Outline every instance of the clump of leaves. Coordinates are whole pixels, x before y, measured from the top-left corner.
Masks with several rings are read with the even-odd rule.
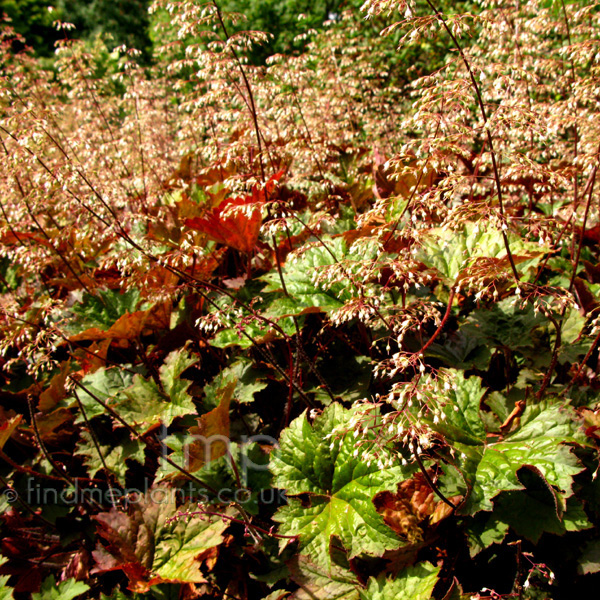
[[[264,36],[231,28],[219,5],[186,2],[154,4],[170,34],[150,67],[140,69],[133,49],[123,48],[106,59],[107,49],[66,40],[59,45],[51,73],[27,53],[15,53],[10,28],[1,33],[0,139],[5,166],[0,177],[1,387],[0,391],[1,581],[7,597],[104,597],[366,598],[563,597],[598,577],[598,398],[599,289],[597,57],[600,13],[596,4],[482,1],[464,15],[442,10],[433,2],[365,2],[363,15],[386,24],[384,35],[396,36],[404,55],[434,53],[436,68],[395,76],[381,71],[389,45],[363,45],[357,18],[345,17],[309,42],[303,55],[273,57],[266,66],[247,65],[245,51]]]

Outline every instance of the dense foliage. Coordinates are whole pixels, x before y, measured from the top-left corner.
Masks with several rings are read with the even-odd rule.
[[[55,42],[66,37],[76,37],[92,41],[100,34],[111,49],[124,44],[136,48],[142,52],[147,61],[151,53],[150,25],[148,14],[149,0],[54,0],[0,0],[0,16],[5,15],[17,33],[21,35],[38,56],[45,57],[53,55]],[[57,21],[71,22],[77,29],[68,33],[57,31],[53,24]],[[23,48],[20,44],[16,48]]]
[[[146,63],[150,57],[155,24],[169,17],[167,11],[158,11],[151,20],[148,14],[150,0],[0,0],[0,14],[4,13],[10,20],[16,31],[21,34],[39,57],[53,54],[55,41],[64,38],[52,25],[57,20],[72,23],[77,28],[69,33],[69,37],[92,41],[100,34],[110,50],[123,44],[142,51]],[[268,32],[268,38],[264,44],[250,48],[247,53],[253,61],[263,64],[266,58],[272,54],[303,49],[312,32],[322,29],[324,21],[339,19],[343,10],[350,8],[359,9],[362,3],[358,0],[254,0],[249,3],[243,0],[224,0],[220,8],[229,15],[237,15],[228,24],[231,32],[246,30]],[[157,46],[163,41],[158,35]]]
[[[25,38],[28,44],[36,49],[40,55],[47,55],[52,53],[54,49],[54,41],[60,37],[52,26],[53,18],[47,3],[40,0],[0,0],[0,16],[10,21],[16,32]],[[16,43],[17,49],[22,49],[22,43]]]
[[[150,9],[164,41],[144,68],[138,61],[140,50],[61,40],[50,70],[19,44],[9,26],[1,32],[0,143],[0,485],[0,598],[126,598],[349,599],[574,598],[599,580],[599,479],[600,205],[598,196],[600,27],[599,5],[542,1],[482,0],[467,13],[441,12],[430,1],[370,0],[309,39],[305,53],[272,55],[264,66],[249,65],[245,51],[266,35],[236,30],[217,4],[156,0]],[[360,34],[382,22],[383,37]]]

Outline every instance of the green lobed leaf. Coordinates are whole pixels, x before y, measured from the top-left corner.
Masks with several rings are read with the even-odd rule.
[[[272,329],[267,329],[264,324],[253,321],[244,325],[244,330],[252,339],[248,338],[235,328],[227,328],[220,331],[210,341],[211,346],[219,348],[226,348],[232,346],[239,346],[240,348],[245,349],[253,346],[253,340],[259,344],[281,335]],[[296,331],[292,320],[287,318],[279,321],[278,324],[286,335],[294,335]]]
[[[107,289],[98,291],[96,295],[84,294],[81,303],[74,304],[70,310],[75,316],[70,318],[66,324],[66,330],[71,335],[80,333],[85,330],[94,327],[104,330],[108,329],[122,316],[127,313],[132,313],[138,310],[140,302],[140,292],[136,289],[124,291]]]
[[[570,308],[562,322],[561,333],[561,342],[564,344],[572,344],[580,338],[587,321],[585,317],[581,315],[578,309]],[[551,338],[554,343],[555,333]]]
[[[570,496],[573,476],[581,471],[582,467],[570,448],[563,444],[577,440],[577,424],[572,410],[564,409],[557,405],[549,405],[545,403],[528,407],[522,417],[521,426],[513,433],[508,435],[503,440],[484,444],[479,447],[456,443],[455,447],[461,452],[462,460],[460,467],[463,475],[469,482],[471,487],[469,496],[461,511],[466,514],[473,514],[481,510],[493,510],[491,501],[500,491],[520,490],[524,488],[516,473],[525,465],[535,467],[548,484],[554,487],[556,491],[565,497]]]
[[[6,585],[10,576],[0,576],[0,600],[10,600],[14,598],[13,592],[13,588]]]
[[[305,308],[318,307],[327,312],[338,309],[346,302],[351,300],[356,293],[355,284],[346,277],[341,281],[335,281],[328,285],[315,283],[313,277],[322,269],[343,261],[345,274],[352,273],[353,263],[360,264],[365,260],[376,259],[377,247],[375,243],[357,245],[348,248],[343,238],[326,236],[323,240],[328,250],[319,241],[306,246],[309,248],[299,256],[288,259],[282,271],[288,297],[284,300],[278,300],[272,309],[274,316],[284,314],[300,314]],[[271,272],[261,278],[268,283],[264,292],[273,292],[281,290],[281,280],[277,272]]]
[[[159,371],[159,376],[162,387],[162,391],[154,380],[144,378],[139,374],[134,376],[132,384],[120,392],[114,407],[119,416],[143,432],[155,425],[162,424],[168,427],[175,418],[196,413],[196,408],[191,397],[187,391],[192,382],[182,378],[183,372],[197,361],[189,356],[185,349],[180,349],[169,353]]]
[[[79,399],[83,405],[88,419],[105,414],[106,410],[103,407],[93,396],[95,396],[103,402],[111,406],[114,404],[116,395],[130,385],[133,379],[133,373],[126,369],[116,368],[105,368],[103,367],[90,374],[87,375],[81,380],[82,388],[78,387],[75,389]],[[85,419],[79,410],[75,422],[78,423],[85,423]]]
[[[372,499],[379,491],[392,490],[403,477],[399,467],[386,468],[355,454],[355,438],[347,430],[356,411],[346,409],[334,402],[311,425],[305,413],[293,421],[281,436],[281,445],[271,462],[271,468],[275,476],[275,485],[286,490],[287,496],[307,495],[300,499],[289,497],[289,504],[278,511],[273,519],[280,523],[280,534],[299,536],[300,552],[309,555],[317,565],[330,568],[332,564],[329,547],[332,536],[338,536],[350,559],[362,553],[377,556],[402,545],[402,541],[384,522],[372,503]]]
[[[129,467],[127,460],[133,460],[143,465],[145,461],[144,443],[137,439],[132,439],[128,431],[121,430],[121,435],[112,433],[115,439],[110,444],[103,444],[98,440],[99,449],[102,455],[101,460],[95,443],[88,431],[82,430],[81,439],[77,447],[76,455],[83,456],[90,478],[94,478],[98,472],[106,466],[119,482],[124,485],[127,471]]]
[[[13,593],[13,588],[9,587],[7,584],[10,577],[9,575],[0,575],[0,600],[10,600],[14,598]],[[0,566],[6,563],[8,559],[0,554]]]
[[[191,382],[181,377],[186,370],[198,361],[184,349],[179,349],[169,353],[159,371],[159,378],[162,388],[153,380],[144,378],[141,374],[118,368],[102,368],[84,377],[81,382],[84,389],[76,388],[77,395],[84,407],[88,420],[107,413],[103,406],[96,400],[94,396],[112,408],[122,419],[143,432],[158,424],[170,425],[176,417],[196,413],[196,408],[188,391]],[[75,423],[85,423],[84,415],[79,413]]]
[[[70,578],[57,583],[53,574],[51,575],[42,582],[40,593],[32,593],[32,600],[72,600],[88,591],[90,586],[80,581]]]
[[[187,350],[183,349],[179,349],[172,352],[166,357],[164,363],[159,370],[159,377],[164,391],[169,397],[172,403],[180,406],[189,405],[190,397],[188,389],[192,383],[188,380],[182,378],[182,374],[190,367],[197,363],[198,359],[191,356]]]
[[[440,420],[434,427],[437,431],[445,436],[448,440],[476,446],[484,443],[486,438],[486,431],[480,413],[480,404],[486,390],[482,387],[480,378],[476,377],[465,378],[462,371],[446,371],[452,375],[451,385],[449,389],[442,388],[442,383],[439,379],[437,397],[444,397],[444,403],[440,408],[445,418]]]
[[[239,346],[243,349],[249,348],[253,345],[251,340],[239,334],[235,329],[228,328],[218,332],[211,340],[210,345],[219,348],[226,348],[232,346]],[[255,333],[248,331],[249,335]]]
[[[200,573],[199,564],[195,558],[204,551],[220,544],[223,539],[222,534],[228,525],[228,521],[222,520],[213,520],[198,516],[176,520],[172,525],[163,520],[155,530],[155,552],[152,567],[153,572],[164,580],[193,582],[205,579]],[[195,504],[183,505],[183,510],[194,510]]]
[[[368,582],[366,591],[361,591],[360,596],[361,600],[426,600],[430,599],[438,579],[440,568],[434,566],[427,562],[422,562],[405,569],[397,576],[393,578],[387,578],[384,574],[376,578],[371,577]]]
[[[480,227],[479,224],[467,223],[462,229],[458,230],[439,229],[431,230],[429,238],[424,241],[421,250],[417,255],[418,260],[438,270],[450,283],[454,283],[462,272],[474,263],[478,257],[495,258],[501,259],[506,257],[506,250],[501,231],[485,227]],[[541,255],[540,247],[536,244],[528,242],[517,236],[509,234],[509,243],[514,257],[519,253]],[[507,260],[506,269],[510,268]]]
[[[204,388],[205,394],[204,407],[209,410],[218,406],[220,399],[218,391],[230,382],[237,381],[234,393],[234,397],[237,402],[244,403],[251,403],[254,399],[254,394],[262,390],[268,386],[267,382],[260,379],[265,377],[264,373],[254,368],[251,360],[244,357],[239,357],[234,362],[224,369],[208,384]]]
[[[492,511],[492,498],[502,491],[522,490],[524,486],[517,473],[525,467],[536,472],[545,486],[551,486],[562,499],[570,497],[573,477],[583,469],[568,444],[586,444],[579,418],[571,408],[545,402],[527,405],[522,415],[513,422],[513,430],[503,435],[487,430],[486,423],[497,433],[498,428],[488,412],[483,419],[481,402],[485,392],[478,377],[465,378],[462,372],[449,370],[432,385],[423,386],[428,406],[437,410],[437,417],[421,416],[420,421],[442,436],[454,448],[459,477],[449,465],[445,468],[444,485],[452,496],[466,483],[461,492],[469,495],[460,510],[464,514],[473,514],[481,510]],[[508,410],[500,400],[500,393],[490,395],[490,404],[503,414]]]

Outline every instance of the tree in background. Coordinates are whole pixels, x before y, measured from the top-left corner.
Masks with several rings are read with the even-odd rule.
[[[149,35],[149,19],[148,10],[150,0],[94,0],[90,1],[74,0],[57,0],[56,6],[62,18],[74,24],[81,37],[88,38],[93,38],[99,35],[109,35],[112,39],[107,39],[107,46],[112,47],[124,45],[141,51],[143,59],[150,60],[152,44]]]
[[[54,51],[54,42],[61,36],[52,25],[57,16],[48,10],[49,1],[45,0],[0,0],[0,13],[4,13],[17,33],[24,37],[28,45],[32,46],[39,56],[50,56]],[[15,43],[15,50],[20,50],[19,44]]]
[[[55,41],[65,36],[53,27],[53,22],[59,20],[73,23],[77,28],[68,35],[85,39],[92,39],[99,35],[105,36],[108,49],[123,45],[141,50],[143,60],[148,61],[152,53],[152,44],[149,34],[150,25],[148,11],[150,0],[54,0],[0,0],[0,12],[4,12],[9,18],[16,32],[22,35],[38,56],[49,56],[53,54]]]
[[[221,7],[223,11],[239,13],[245,17],[235,27],[236,31],[246,29],[261,31],[271,34],[271,41],[262,46],[254,48],[249,57],[254,62],[263,62],[270,55],[305,49],[305,40],[303,35],[312,30],[321,30],[325,21],[339,19],[340,12],[349,8],[357,9],[362,5],[362,0],[256,0],[250,3],[239,0],[222,0]]]
[[[156,24],[169,22],[169,15],[160,10],[150,16],[147,11],[153,0],[43,0],[0,0],[0,12],[5,12],[10,19],[15,30],[22,35],[38,56],[51,56],[54,51],[54,42],[65,35],[53,28],[53,22],[59,20],[73,23],[77,28],[68,34],[73,37],[92,40],[99,35],[103,35],[108,50],[121,45],[140,50],[142,62],[150,62],[154,46],[164,43],[165,30],[154,31]],[[356,20],[365,21],[359,10],[363,0],[220,0],[219,5],[224,14],[236,13],[242,17],[226,21],[230,33],[243,30],[263,31],[271,35],[270,40],[247,51],[247,58],[254,64],[264,64],[267,58],[273,54],[303,51],[312,37],[311,32],[321,30],[326,21],[335,21],[345,28],[340,19],[342,11],[353,10]],[[420,45],[397,51],[401,35],[399,31],[386,38],[389,49],[386,65],[392,75],[404,81],[412,77],[405,71],[411,66],[416,76],[441,67],[448,48],[449,40],[437,38],[423,41]],[[380,38],[379,32],[385,26],[376,19],[363,23],[360,36],[365,38],[364,43]],[[462,1],[454,4],[465,5],[470,4]],[[441,2],[442,8],[448,2]]]
[[[22,35],[39,56],[48,56],[53,53],[55,41],[63,36],[52,25],[56,19],[75,24],[76,29],[71,35],[89,40],[99,34],[113,37],[106,42],[109,47],[115,47],[123,44],[141,51],[145,60],[149,60],[152,53],[151,22],[148,14],[149,0],[24,0],[0,0],[0,10],[6,13],[16,31]],[[313,29],[320,29],[326,20],[337,17],[343,9],[361,7],[361,0],[257,0],[250,2],[239,0],[225,0],[219,4],[224,13],[238,13],[244,16],[236,25],[230,25],[232,32],[249,29],[267,32],[273,36],[268,43],[251,51],[249,57],[253,63],[262,63],[272,54],[304,49],[305,41],[296,38]]]

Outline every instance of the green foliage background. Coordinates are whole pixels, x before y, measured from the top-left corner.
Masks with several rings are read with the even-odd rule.
[[[19,32],[31,39],[38,57],[22,52],[8,33],[2,39],[0,121],[0,400],[0,598],[173,598],[296,600],[464,600],[482,595],[561,600],[599,580],[600,481],[597,476],[600,441],[600,215],[597,179],[600,141],[597,95],[600,31],[597,6],[553,2],[447,4],[443,22],[424,2],[366,21],[354,3],[224,2],[221,9],[246,13],[246,22],[198,12],[194,3],[166,4],[149,17],[146,2],[59,0],[53,16],[39,3],[2,2]],[[49,17],[74,21],[80,34],[52,56]],[[246,28],[264,30],[276,36],[263,48],[244,46]],[[112,51],[117,43],[137,46],[143,58]],[[382,38],[380,29],[402,19],[409,20]],[[466,50],[466,66],[453,38]]]

